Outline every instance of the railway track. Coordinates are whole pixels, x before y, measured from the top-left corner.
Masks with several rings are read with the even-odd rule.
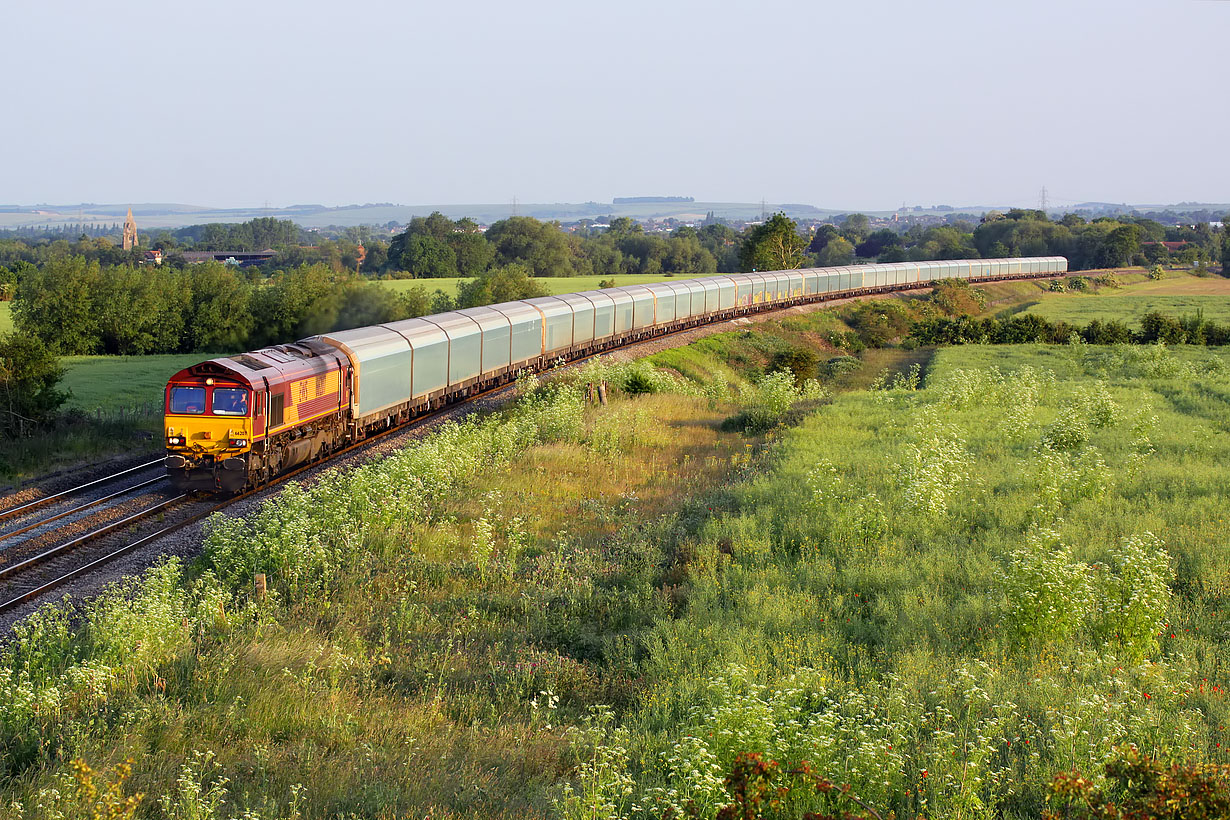
[[[100,522],[86,526],[85,531],[70,533],[57,530],[41,539],[37,549],[22,549],[20,555],[11,554],[15,545],[6,545],[6,540],[35,532],[51,524],[96,507],[104,512],[116,509],[101,506],[106,502],[123,498],[137,491],[159,486],[169,490],[169,483],[164,477],[146,481],[47,516],[18,528],[0,532],[0,613],[4,613],[43,596],[76,579],[98,570],[118,558],[203,519],[230,506],[292,479],[337,457],[377,443],[386,438],[455,411],[459,403],[446,406],[335,451],[324,458],[299,467],[259,487],[220,501],[210,498],[178,494],[121,517],[111,516],[109,521],[88,512],[89,518],[74,519],[75,524],[98,517]],[[67,499],[77,491],[109,481],[119,474],[56,495]],[[150,520],[173,513],[175,521],[151,529]],[[510,385],[500,385],[470,397],[468,401],[505,389]],[[50,496],[32,507],[53,500]],[[161,470],[164,461],[160,459],[156,463]]]
[[[161,458],[48,496],[0,510],[0,521],[18,521],[16,526],[4,530],[0,523],[0,613],[6,612],[38,598],[75,579],[94,572],[119,557],[195,523],[235,503],[264,492],[330,460],[455,411],[457,406],[508,388],[509,384],[500,384],[329,453],[327,457],[302,466],[262,486],[221,501],[181,494],[171,496],[165,477],[144,480],[123,489],[110,492],[67,509],[56,510],[54,506],[104,487],[117,479],[157,467],[160,472],[164,462]],[[156,494],[158,485],[164,486],[163,497],[135,512],[114,515],[124,498],[147,489]],[[696,329],[690,326],[629,343],[627,348]],[[865,294],[848,294],[818,301],[841,301],[885,294],[879,291]],[[49,514],[32,522],[20,520],[45,507],[53,507]],[[163,519],[172,513],[175,521],[151,528],[151,519]],[[611,351],[603,350],[570,361],[575,364]],[[897,292],[931,286],[927,284],[891,289]],[[54,531],[46,528],[61,521],[69,522]],[[1025,280],[1039,276],[1013,277]]]
[[[39,497],[29,501],[4,505],[5,499],[0,499],[0,522],[25,516],[38,509],[54,503],[79,496],[92,489],[107,485],[121,478],[156,467],[161,467],[165,461],[161,457],[154,460],[118,471],[114,473],[59,492]]]

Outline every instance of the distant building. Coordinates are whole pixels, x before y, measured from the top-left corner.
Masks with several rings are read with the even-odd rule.
[[[143,264],[161,265],[163,261],[163,252],[159,249],[154,249],[145,252],[142,263]]]
[[[217,261],[241,267],[257,265],[274,257],[276,252],[271,249],[257,252],[239,251],[184,251],[182,256],[186,264],[195,264],[213,261]]]
[[[127,213],[127,217],[123,227],[122,242],[122,248],[126,251],[131,250],[139,244],[136,224],[130,207]]]

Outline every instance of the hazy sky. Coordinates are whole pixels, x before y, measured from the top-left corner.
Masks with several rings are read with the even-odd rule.
[[[800,202],[843,209],[887,209],[902,204],[1035,204],[1045,184],[1055,208],[1085,200],[1120,202],[1230,201],[1226,50],[1230,3],[1219,0],[832,2],[793,0],[742,2],[472,0],[468,2],[153,0],[8,0],[0,17],[6,33],[0,59],[8,115],[0,129],[0,203],[180,202],[219,206],[322,204],[608,201],[614,196],[691,195],[700,200]]]

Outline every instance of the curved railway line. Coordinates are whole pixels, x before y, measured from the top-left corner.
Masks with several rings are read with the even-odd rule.
[[[0,613],[9,611],[41,597],[71,581],[94,572],[121,557],[238,502],[253,497],[339,456],[373,445],[387,437],[425,423],[466,404],[509,387],[501,383],[370,436],[284,474],[259,487],[225,499],[206,498],[173,490],[163,471],[164,458],[144,463],[54,494],[0,509]],[[864,298],[891,292],[930,288],[931,281],[892,288],[877,288],[855,293],[833,293],[806,300],[814,304]],[[159,478],[145,478],[116,491],[106,488],[121,478],[157,469]],[[631,340],[624,348],[696,330],[696,326],[688,326],[646,339]],[[743,315],[787,310],[789,305],[768,304],[750,309]],[[997,278],[991,281],[1020,280],[1071,275],[1050,273]],[[611,352],[605,350],[572,359],[571,364]],[[82,498],[104,488],[106,492],[97,498]],[[134,504],[137,499],[153,496],[152,503]],[[709,324],[719,325],[731,320],[727,317]],[[162,526],[148,526],[153,518]],[[46,516],[37,512],[48,507]]]

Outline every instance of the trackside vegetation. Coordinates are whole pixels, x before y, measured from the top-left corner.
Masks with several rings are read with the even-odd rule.
[[[798,381],[784,341],[758,343],[738,332],[635,364],[592,364],[573,379],[523,382],[518,403],[497,415],[447,426],[394,456],[287,491],[245,518],[215,518],[197,563],[168,562],[83,606],[49,608],[23,625],[0,655],[0,802],[13,817],[293,818],[308,817],[796,818],[825,815],[1030,818],[1161,800],[1212,816],[1226,800],[1226,599],[1230,582],[1225,464],[1230,363],[1221,349],[1159,345],[971,346],[928,352],[855,386],[844,364],[816,364],[822,382]],[[610,407],[587,406],[585,385],[605,380],[615,389]],[[256,595],[254,574],[265,574],[269,591]]]

